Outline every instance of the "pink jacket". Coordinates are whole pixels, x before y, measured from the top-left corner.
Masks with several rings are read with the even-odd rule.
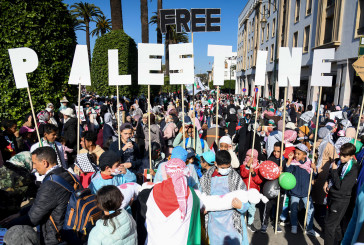
[[[178,132],[178,129],[175,123],[171,122],[169,123],[167,123],[167,124],[163,130],[163,137],[166,141],[167,140],[171,138],[175,137]]]

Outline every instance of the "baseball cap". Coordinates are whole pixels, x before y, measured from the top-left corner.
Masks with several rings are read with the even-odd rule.
[[[196,156],[195,150],[192,148],[188,148],[186,149],[187,153],[187,159],[191,158]]]
[[[215,161],[215,156],[214,152],[210,151],[206,151],[208,152],[204,152],[202,155],[203,159],[210,165],[213,165]]]

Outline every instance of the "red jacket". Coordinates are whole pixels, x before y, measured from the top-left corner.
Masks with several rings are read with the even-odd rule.
[[[251,177],[250,182],[250,188],[253,188],[258,190],[259,192],[260,190],[260,185],[263,181],[259,174],[258,173],[258,168],[255,168],[254,170],[255,174],[254,177],[252,173]],[[249,169],[247,169],[245,165],[241,165],[240,168],[240,173],[243,180],[247,188],[248,188],[249,174]]]

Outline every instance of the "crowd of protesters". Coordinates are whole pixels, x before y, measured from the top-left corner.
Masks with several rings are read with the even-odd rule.
[[[280,101],[264,98],[256,102],[253,97],[239,95],[221,94],[218,102],[214,90],[181,99],[180,93],[161,93],[149,101],[143,96],[132,98],[121,97],[118,105],[116,97],[101,97],[92,93],[82,95],[80,117],[76,117],[79,109],[64,97],[57,108],[49,102],[43,110],[37,113],[36,126],[31,113],[27,115],[18,130],[18,122],[4,119],[0,136],[0,226],[8,229],[5,235],[5,244],[68,244],[61,231],[72,218],[67,216],[71,193],[51,176],[58,176],[70,185],[89,190],[102,214],[97,222],[92,222],[92,229],[84,233],[83,242],[90,244],[249,244],[248,231],[266,233],[270,226],[278,232],[282,232],[281,226],[289,226],[292,234],[300,233],[300,206],[309,202],[307,213],[307,227],[301,226],[307,235],[314,237],[323,236],[325,244],[347,244],[364,243],[364,198],[364,171],[361,166],[364,159],[364,117],[359,118],[360,108],[329,104],[304,106],[302,102]],[[294,188],[267,195],[268,201],[260,206],[263,210],[260,228],[255,227],[254,218],[258,205],[233,198],[229,210],[206,211],[201,199],[203,195],[220,196],[239,190],[255,189],[265,195],[268,188],[279,188],[279,183],[262,176],[260,165],[272,161],[281,173],[291,173],[297,182]],[[138,186],[137,194],[131,197],[127,192],[133,186]],[[321,228],[319,233],[314,224],[314,219]],[[38,139],[35,126],[38,128],[40,139]],[[314,145],[316,132],[318,141]],[[275,220],[277,209],[279,220]]]

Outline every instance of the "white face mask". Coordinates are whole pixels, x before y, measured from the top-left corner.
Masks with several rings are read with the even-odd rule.
[[[115,169],[112,173],[111,171],[111,175],[115,175],[113,176],[118,175],[122,172],[118,169]]]
[[[228,175],[230,173],[231,169],[231,167],[225,169],[219,168],[218,169],[218,173],[219,173],[224,176]]]

